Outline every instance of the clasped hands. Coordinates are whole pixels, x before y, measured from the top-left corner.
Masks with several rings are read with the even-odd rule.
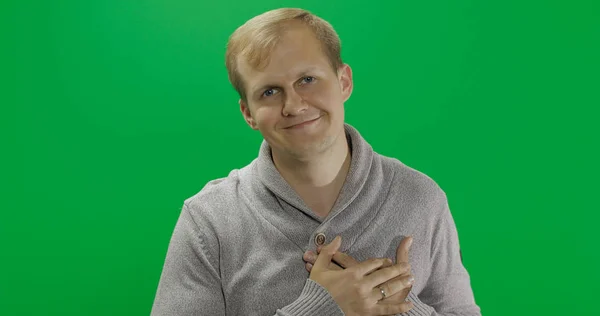
[[[389,258],[374,258],[359,262],[347,254],[338,251],[341,244],[341,237],[337,236],[331,243],[317,248],[317,254],[311,251],[305,252],[303,258],[306,262],[305,267],[310,273],[310,278],[325,288],[347,316],[386,315],[393,315],[409,311],[413,307],[413,303],[405,300],[414,283],[414,278],[410,272],[410,267],[408,254],[413,238],[408,236],[402,240],[396,251],[396,261],[394,265]]]

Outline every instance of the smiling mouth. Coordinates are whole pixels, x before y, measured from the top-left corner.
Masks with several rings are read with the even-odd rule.
[[[285,129],[290,129],[302,127],[306,125],[308,125],[318,120],[322,116],[320,116],[314,119],[310,120],[297,124],[288,127]]]

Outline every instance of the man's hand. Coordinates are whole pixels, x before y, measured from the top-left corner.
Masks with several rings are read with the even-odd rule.
[[[406,237],[401,242],[396,251],[396,265],[400,265],[405,264],[408,268],[406,272],[381,285],[383,289],[388,295],[386,298],[380,301],[381,304],[396,304],[405,302],[406,298],[411,290],[414,280],[408,284],[408,281],[413,277],[410,273],[409,256],[409,251],[413,241],[413,237]],[[336,251],[328,267],[331,270],[339,270],[351,268],[361,263],[350,256],[342,252]],[[318,257],[319,256],[310,251],[304,253],[303,259],[306,261],[305,267],[310,273],[312,269]],[[394,281],[403,281],[407,286],[400,291],[392,295],[391,296],[388,290],[389,285],[388,283]],[[391,260],[382,265],[382,268],[388,267],[392,265]],[[319,247],[316,251],[321,252],[322,247]]]
[[[361,315],[393,315],[406,312],[412,308],[412,303],[404,300],[412,285],[409,264],[405,262],[400,262],[394,265],[389,258],[373,258],[360,263],[348,256],[341,255],[338,251],[341,244],[341,237],[338,236],[329,244],[319,249],[319,254],[310,264],[310,279],[318,283],[327,290],[345,314],[349,316]],[[390,300],[382,300],[381,286]],[[335,256],[339,257],[337,262],[341,265],[336,267],[332,262]],[[408,262],[408,248],[406,254],[402,253],[402,260],[405,255]],[[399,295],[402,293],[407,293],[403,296]],[[401,301],[397,297],[402,297]]]

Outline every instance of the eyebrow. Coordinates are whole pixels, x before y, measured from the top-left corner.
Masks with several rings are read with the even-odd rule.
[[[276,84],[266,83],[268,84],[264,84],[253,90],[252,95],[256,97],[256,94],[269,88],[275,87],[279,86]],[[307,75],[309,73],[320,70],[317,66],[311,66],[302,70],[296,77],[303,77]]]

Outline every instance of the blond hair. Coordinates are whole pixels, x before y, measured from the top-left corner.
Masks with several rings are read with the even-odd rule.
[[[339,37],[329,22],[305,10],[294,8],[282,8],[265,12],[249,20],[233,32],[227,44],[226,55],[226,64],[229,80],[242,99],[247,102],[244,83],[239,73],[237,63],[239,57],[245,58],[249,65],[257,69],[265,67],[268,63],[269,55],[279,41],[289,22],[300,21],[312,31],[321,44],[321,48],[326,55],[334,71],[343,65],[341,58],[341,47]]]

